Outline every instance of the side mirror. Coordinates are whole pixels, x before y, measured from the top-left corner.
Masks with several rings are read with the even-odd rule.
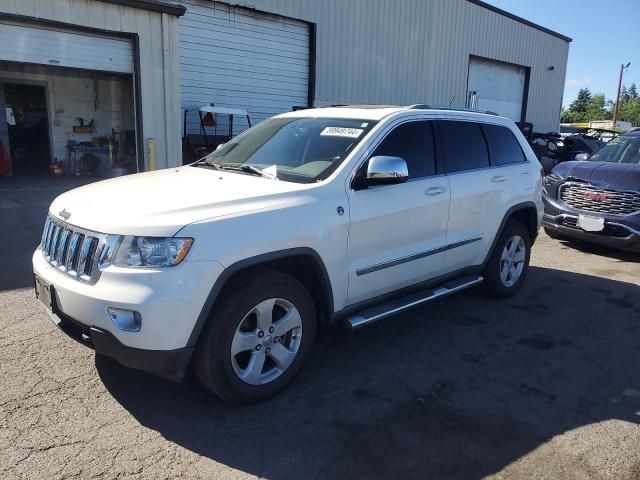
[[[408,181],[408,168],[405,160],[399,157],[387,156],[373,156],[368,162],[365,176],[360,184],[364,187],[396,184]]]
[[[580,153],[575,156],[575,160],[578,161],[585,161],[588,159],[589,155],[588,153]]]

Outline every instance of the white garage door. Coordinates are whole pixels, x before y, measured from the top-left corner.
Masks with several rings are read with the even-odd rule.
[[[468,89],[471,94],[476,93],[477,97],[477,108],[481,110],[489,110],[518,122],[521,118],[526,76],[526,68],[520,66],[502,63],[484,59],[472,58],[469,64]]]
[[[304,22],[248,10],[210,1],[188,0],[182,2],[187,8],[186,14],[180,18],[180,30],[182,107],[213,103],[217,106],[242,108],[249,112],[253,124],[276,114],[291,110],[293,106],[306,106],[308,99],[309,63],[309,25]],[[241,132],[245,127],[244,121],[234,124],[234,128]]]
[[[30,26],[0,22],[0,60],[95,70],[111,72],[128,73],[133,73],[133,59],[131,42],[125,39],[107,38],[80,33]]]

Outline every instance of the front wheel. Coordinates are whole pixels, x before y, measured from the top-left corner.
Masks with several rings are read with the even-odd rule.
[[[521,222],[511,221],[505,227],[487,263],[483,272],[484,279],[483,288],[484,293],[491,297],[502,298],[514,295],[521,287],[529,267],[531,248],[531,240],[528,230]]]
[[[194,364],[197,375],[203,385],[225,401],[244,404],[263,400],[276,394],[292,382],[314,342],[316,330],[316,316],[313,302],[305,288],[293,277],[279,272],[266,270],[237,280],[224,289],[220,302],[216,303],[198,344]]]

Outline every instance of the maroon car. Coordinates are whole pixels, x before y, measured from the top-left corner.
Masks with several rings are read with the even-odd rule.
[[[583,240],[612,247],[640,252],[640,129],[619,136],[588,156],[584,153],[582,161],[571,161],[558,164],[544,180],[544,193],[543,198],[545,206],[543,225],[547,234],[553,238],[566,238]]]

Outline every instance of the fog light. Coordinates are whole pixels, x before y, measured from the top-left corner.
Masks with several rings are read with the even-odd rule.
[[[138,312],[124,309],[108,307],[108,314],[113,323],[119,330],[131,332],[135,332],[140,331],[141,325],[141,317]]]

